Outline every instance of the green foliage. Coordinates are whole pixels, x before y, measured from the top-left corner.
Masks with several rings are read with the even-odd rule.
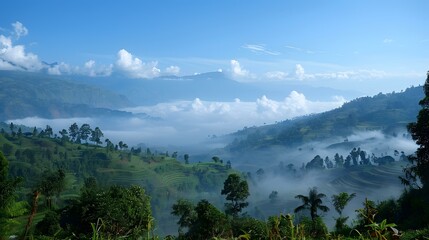
[[[419,112],[416,122],[411,123],[407,126],[412,138],[419,146],[414,157],[409,158],[411,165],[403,169],[407,176],[403,180],[404,183],[410,186],[412,186],[416,184],[417,179],[419,179],[424,187],[429,187],[429,120],[429,73],[424,86],[425,97],[419,102],[422,108]]]
[[[326,195],[322,193],[318,193],[317,189],[318,188],[314,187],[310,189],[309,194],[308,196],[300,195],[294,197],[301,200],[303,204],[295,209],[294,211],[295,213],[308,209],[310,212],[311,219],[314,220],[318,217],[317,211],[320,210],[323,212],[326,212],[330,210],[327,206],[323,205],[323,201],[322,199],[326,197]]]
[[[328,233],[329,233],[327,228],[321,217],[317,217],[313,219],[314,220],[304,217],[300,222],[299,224],[303,227],[303,231],[307,234],[306,235],[311,237],[315,239],[323,239],[328,238]]]
[[[349,194],[345,192],[342,192],[337,195],[332,195],[332,201],[336,211],[338,212],[341,217],[342,213],[342,212],[347,204],[357,195],[355,193]]]
[[[52,198],[56,195],[58,195],[64,190],[65,186],[65,173],[63,170],[59,170],[55,172],[46,171],[42,174],[40,182],[37,184],[36,189],[40,191],[46,198],[46,206],[50,209],[52,209]]]
[[[183,229],[186,228],[190,228],[195,222],[197,218],[197,214],[195,210],[195,206],[189,201],[184,199],[180,199],[172,206],[172,210],[171,214],[179,217],[180,218],[177,223],[179,225],[179,229],[178,230],[179,234],[183,234]]]
[[[119,186],[112,186],[106,189],[89,189],[90,185],[82,191],[86,194],[82,194],[79,200],[67,208],[61,215],[61,223],[72,232],[86,235],[92,232],[91,223],[97,223],[102,218],[104,225],[102,232],[107,236],[116,237],[123,237],[127,236],[131,238],[135,238],[142,235],[148,231],[152,221],[150,203],[150,199],[141,187],[136,186],[132,186],[128,188]]]
[[[231,226],[229,221],[226,215],[220,211],[206,200],[201,200],[195,208],[197,215],[196,219],[190,227],[188,233],[185,235],[191,239],[209,239],[215,237],[231,237]]]
[[[7,159],[3,155],[0,151],[0,240],[4,236],[9,233],[10,224],[15,223],[9,219],[9,218],[15,214],[14,210],[16,194],[15,193],[19,184],[20,184],[22,180],[18,178],[12,179],[8,177],[8,169],[9,163]]]
[[[316,141],[320,141],[334,137],[342,137],[350,135],[355,131],[362,130],[380,130],[389,134],[393,133],[392,129],[399,127],[405,127],[406,123],[412,121],[419,110],[417,103],[422,96],[422,92],[420,87],[413,87],[399,93],[381,94],[371,97],[364,97],[356,99],[346,103],[341,107],[327,112],[296,118],[292,120],[287,120],[276,124],[257,127],[246,128],[233,134],[236,140],[226,147],[233,152],[242,152],[250,150],[267,148],[275,145],[290,146],[297,146],[307,142]]]
[[[239,237],[241,235],[246,234],[250,237],[247,239],[252,239],[259,240],[268,239],[268,237],[267,224],[263,221],[254,218],[248,217],[241,217],[243,218],[238,218],[234,219],[231,223],[233,236],[235,237]]]
[[[35,234],[38,235],[53,236],[58,233],[61,229],[59,221],[60,219],[59,215],[55,212],[53,211],[50,211],[46,212],[44,217],[41,221],[36,224],[35,230]]]
[[[222,195],[226,195],[226,200],[231,201],[225,204],[225,212],[235,217],[242,211],[242,209],[248,206],[248,202],[244,202],[250,194],[249,191],[248,185],[246,180],[242,180],[240,176],[234,173],[235,174],[230,174],[224,183],[224,187],[221,192]]]

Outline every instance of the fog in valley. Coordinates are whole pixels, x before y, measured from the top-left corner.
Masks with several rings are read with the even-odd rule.
[[[271,100],[264,96],[254,102],[243,102],[238,99],[231,102],[211,102],[200,100],[163,103],[152,106],[145,106],[122,109],[134,113],[146,113],[151,117],[143,118],[137,116],[129,118],[90,118],[44,119],[35,117],[11,120],[9,122],[42,128],[49,124],[57,134],[61,129],[67,129],[74,121],[79,125],[87,123],[94,127],[98,126],[102,129],[104,136],[114,142],[123,141],[130,146],[141,146],[163,151],[179,151],[180,155],[189,154],[191,161],[211,161],[211,157],[216,155],[225,161],[231,161],[233,167],[247,175],[251,194],[249,200],[250,204],[247,210],[250,215],[265,218],[273,214],[290,212],[301,203],[293,197],[298,194],[306,195],[310,187],[317,187],[319,191],[327,195],[326,203],[331,209],[326,218],[327,225],[333,227],[333,217],[337,215],[330,201],[331,196],[342,191],[350,193],[356,192],[357,196],[343,212],[350,217],[350,222],[355,216],[354,210],[362,207],[362,202],[367,198],[374,201],[379,201],[399,196],[403,189],[398,176],[402,174],[400,166],[405,166],[407,162],[401,161],[399,153],[407,155],[414,153],[416,146],[404,128],[394,135],[386,135],[380,131],[368,131],[356,132],[350,136],[336,137],[319,142],[310,142],[293,148],[274,146],[264,150],[243,151],[233,154],[221,149],[233,140],[225,135],[249,126],[261,126],[300,116],[329,110],[341,106],[345,100],[337,97],[330,102],[316,102],[307,100],[303,94],[293,92],[281,102]],[[365,173],[349,171],[345,172],[338,169],[312,170],[301,169],[317,155],[324,159],[328,157],[332,162],[336,153],[346,158],[354,148],[359,148],[366,152],[367,156],[392,156],[398,164],[393,171],[386,173],[386,177],[365,183]],[[278,191],[278,198],[274,201],[268,198],[272,191]]]

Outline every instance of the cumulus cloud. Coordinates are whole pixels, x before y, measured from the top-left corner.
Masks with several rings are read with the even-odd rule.
[[[273,51],[266,49],[265,45],[257,44],[246,44],[241,47],[247,49],[255,53],[261,53],[271,55],[280,55],[280,53],[278,52]]]
[[[113,69],[113,65],[111,64],[107,66],[103,65],[98,66],[95,60],[87,60],[89,61],[85,62],[83,66],[71,66],[68,64],[63,62],[56,64],[52,64],[47,67],[47,70],[48,74],[55,75],[68,75],[72,74],[83,75],[92,77],[101,76],[110,76],[112,73]]]
[[[254,78],[256,77],[247,70],[241,67],[240,63],[236,60],[231,60],[230,63],[232,75],[235,78]]]
[[[385,38],[383,41],[383,43],[388,44],[392,43],[394,40],[389,38]]]
[[[37,71],[42,69],[43,65],[39,59],[38,56],[32,53],[26,53],[24,45],[14,45],[11,37],[7,37],[3,35],[0,35],[0,69],[5,70],[16,70]]]
[[[98,76],[109,76],[112,74],[113,66],[114,65],[110,64],[107,66],[101,65],[103,66],[98,66],[94,60],[90,60],[85,63],[83,68],[81,69],[78,68],[77,71],[81,74],[93,77]]]
[[[157,68],[157,62],[144,63],[138,58],[134,56],[125,49],[118,50],[117,56],[118,58],[116,62],[116,68],[126,74],[130,77],[135,78],[151,78],[159,76],[160,72],[161,72],[159,68]]]
[[[167,74],[178,75],[180,72],[180,67],[176,66],[170,66],[166,68],[165,71]]]
[[[67,64],[63,62],[59,63],[52,66],[48,67],[47,72],[52,75],[61,75],[65,73],[68,74],[70,74],[72,71],[71,67]]]
[[[295,74],[296,78],[300,80],[304,80],[306,77],[305,71],[301,64],[296,64],[295,69]]]
[[[22,23],[17,21],[18,22],[12,23],[12,25],[14,29],[14,33],[17,39],[18,39],[22,36],[26,36],[28,34],[28,30]]]

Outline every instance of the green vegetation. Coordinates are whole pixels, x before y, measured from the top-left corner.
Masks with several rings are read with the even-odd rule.
[[[104,135],[99,128],[92,129],[89,124],[72,124],[68,130],[62,129],[57,136],[49,125],[43,131],[34,128],[32,132],[27,132],[12,123],[0,133],[0,239],[5,239],[14,234],[24,239],[159,239],[160,233],[156,232],[157,226],[167,224],[172,215],[178,218],[178,237],[168,235],[165,239],[381,239],[427,239],[429,230],[428,138],[429,76],[424,87],[426,96],[420,103],[422,107],[416,122],[409,125],[409,131],[419,147],[415,155],[408,158],[410,164],[404,168],[405,176],[401,179],[407,188],[399,199],[391,199],[376,203],[365,198],[362,209],[357,209],[357,219],[349,226],[346,221],[348,217],[342,215],[344,208],[357,195],[344,192],[331,195],[333,206],[339,215],[334,231],[329,231],[320,212],[328,212],[326,194],[319,192],[316,187],[310,188],[308,195],[295,195],[303,204],[296,206],[294,213],[304,213],[297,218],[290,214],[275,214],[265,219],[257,219],[243,212],[249,205],[248,198],[251,194],[247,180],[255,181],[250,174],[242,175],[232,170],[230,161],[225,164],[217,155],[205,163],[182,163],[177,160],[178,153],[153,154],[150,149],[128,149],[128,145],[121,140],[117,145],[105,138],[106,146],[101,146]],[[371,180],[390,168],[390,158],[370,156],[359,148],[353,148],[345,159],[337,153],[332,160],[317,155],[307,165],[303,165],[299,171],[290,165],[280,166],[296,177],[302,173],[318,171],[341,172],[352,186],[348,190],[365,185],[375,184]],[[273,190],[269,197],[270,204],[279,204],[279,193]],[[261,167],[257,172],[257,179],[263,179],[267,174]],[[218,208],[221,202],[225,205],[223,209]],[[358,179],[364,183],[352,182]],[[27,203],[28,195],[33,195]],[[189,160],[189,155],[183,158]],[[354,175],[361,174],[359,178]]]
[[[398,129],[403,129],[410,122],[414,120],[414,116],[418,113],[419,109],[417,103],[422,96],[421,87],[411,87],[400,93],[381,94],[371,97],[362,97],[346,103],[341,107],[327,112],[306,116],[284,121],[276,124],[257,127],[246,127],[242,130],[235,133],[230,136],[235,140],[226,148],[232,152],[243,152],[258,149],[268,149],[275,146],[281,146],[292,147],[313,141],[320,141],[335,137],[346,137],[350,135],[355,131],[380,130],[389,135],[393,135],[397,134]]]

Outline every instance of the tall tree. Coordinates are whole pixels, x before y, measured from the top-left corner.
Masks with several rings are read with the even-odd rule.
[[[195,223],[197,215],[196,216],[195,206],[190,201],[183,199],[179,199],[174,205],[173,203],[172,209],[173,209],[171,213],[173,215],[180,217],[180,218],[177,223],[179,225],[179,229],[178,230],[179,234],[183,234],[183,229],[185,228],[189,228]]]
[[[248,184],[246,180],[242,180],[238,174],[233,173],[228,176],[224,183],[224,187],[221,192],[222,195],[226,195],[226,200],[231,201],[225,204],[225,212],[235,217],[242,211],[242,209],[248,206],[248,202],[245,201],[250,194],[248,188]]]
[[[401,179],[403,183],[411,186],[413,185],[417,186],[417,180],[419,179],[424,188],[429,186],[429,71],[427,72],[427,78],[423,87],[425,96],[419,103],[422,108],[419,112],[416,122],[410,123],[407,127],[413,139],[419,146],[414,156],[409,158],[411,165],[404,169],[406,177]]]
[[[305,210],[310,210],[310,214],[312,221],[316,221],[315,220],[318,216],[317,211],[320,210],[323,212],[326,212],[330,210],[327,206],[323,205],[323,201],[322,199],[326,197],[326,195],[322,193],[318,193],[317,189],[318,188],[314,187],[310,189],[309,194],[308,196],[301,195],[297,195],[294,197],[301,200],[303,204],[295,208],[294,212],[296,213]]]
[[[46,206],[50,209],[52,209],[52,198],[56,195],[58,195],[64,190],[65,186],[65,174],[63,170],[59,170],[55,172],[46,171],[43,173],[42,178],[37,187],[38,190],[45,196],[46,200]]]
[[[77,141],[79,133],[79,128],[77,124],[78,123],[73,123],[69,128],[69,134],[71,141]]]
[[[85,123],[84,124],[83,123],[79,129],[79,136],[81,140],[85,140],[86,144],[87,142],[89,137],[92,131],[92,130],[89,124]]]
[[[101,144],[102,143],[101,138],[105,136],[104,135],[100,129],[101,128],[97,127],[95,129],[91,131],[91,135],[90,140],[96,144],[97,145]]]
[[[15,201],[15,192],[22,179],[17,178],[11,179],[8,177],[9,163],[7,159],[3,155],[0,151],[0,239],[6,239],[8,233],[9,235],[10,225],[9,227],[8,214],[9,210]]]
[[[335,227],[337,231],[341,231],[344,227],[345,222],[346,222],[349,217],[344,217],[342,216],[342,212],[347,204],[357,195],[355,193],[349,194],[345,192],[342,192],[337,195],[332,195],[332,201],[336,211],[338,212],[340,216],[336,219],[336,222]]]

